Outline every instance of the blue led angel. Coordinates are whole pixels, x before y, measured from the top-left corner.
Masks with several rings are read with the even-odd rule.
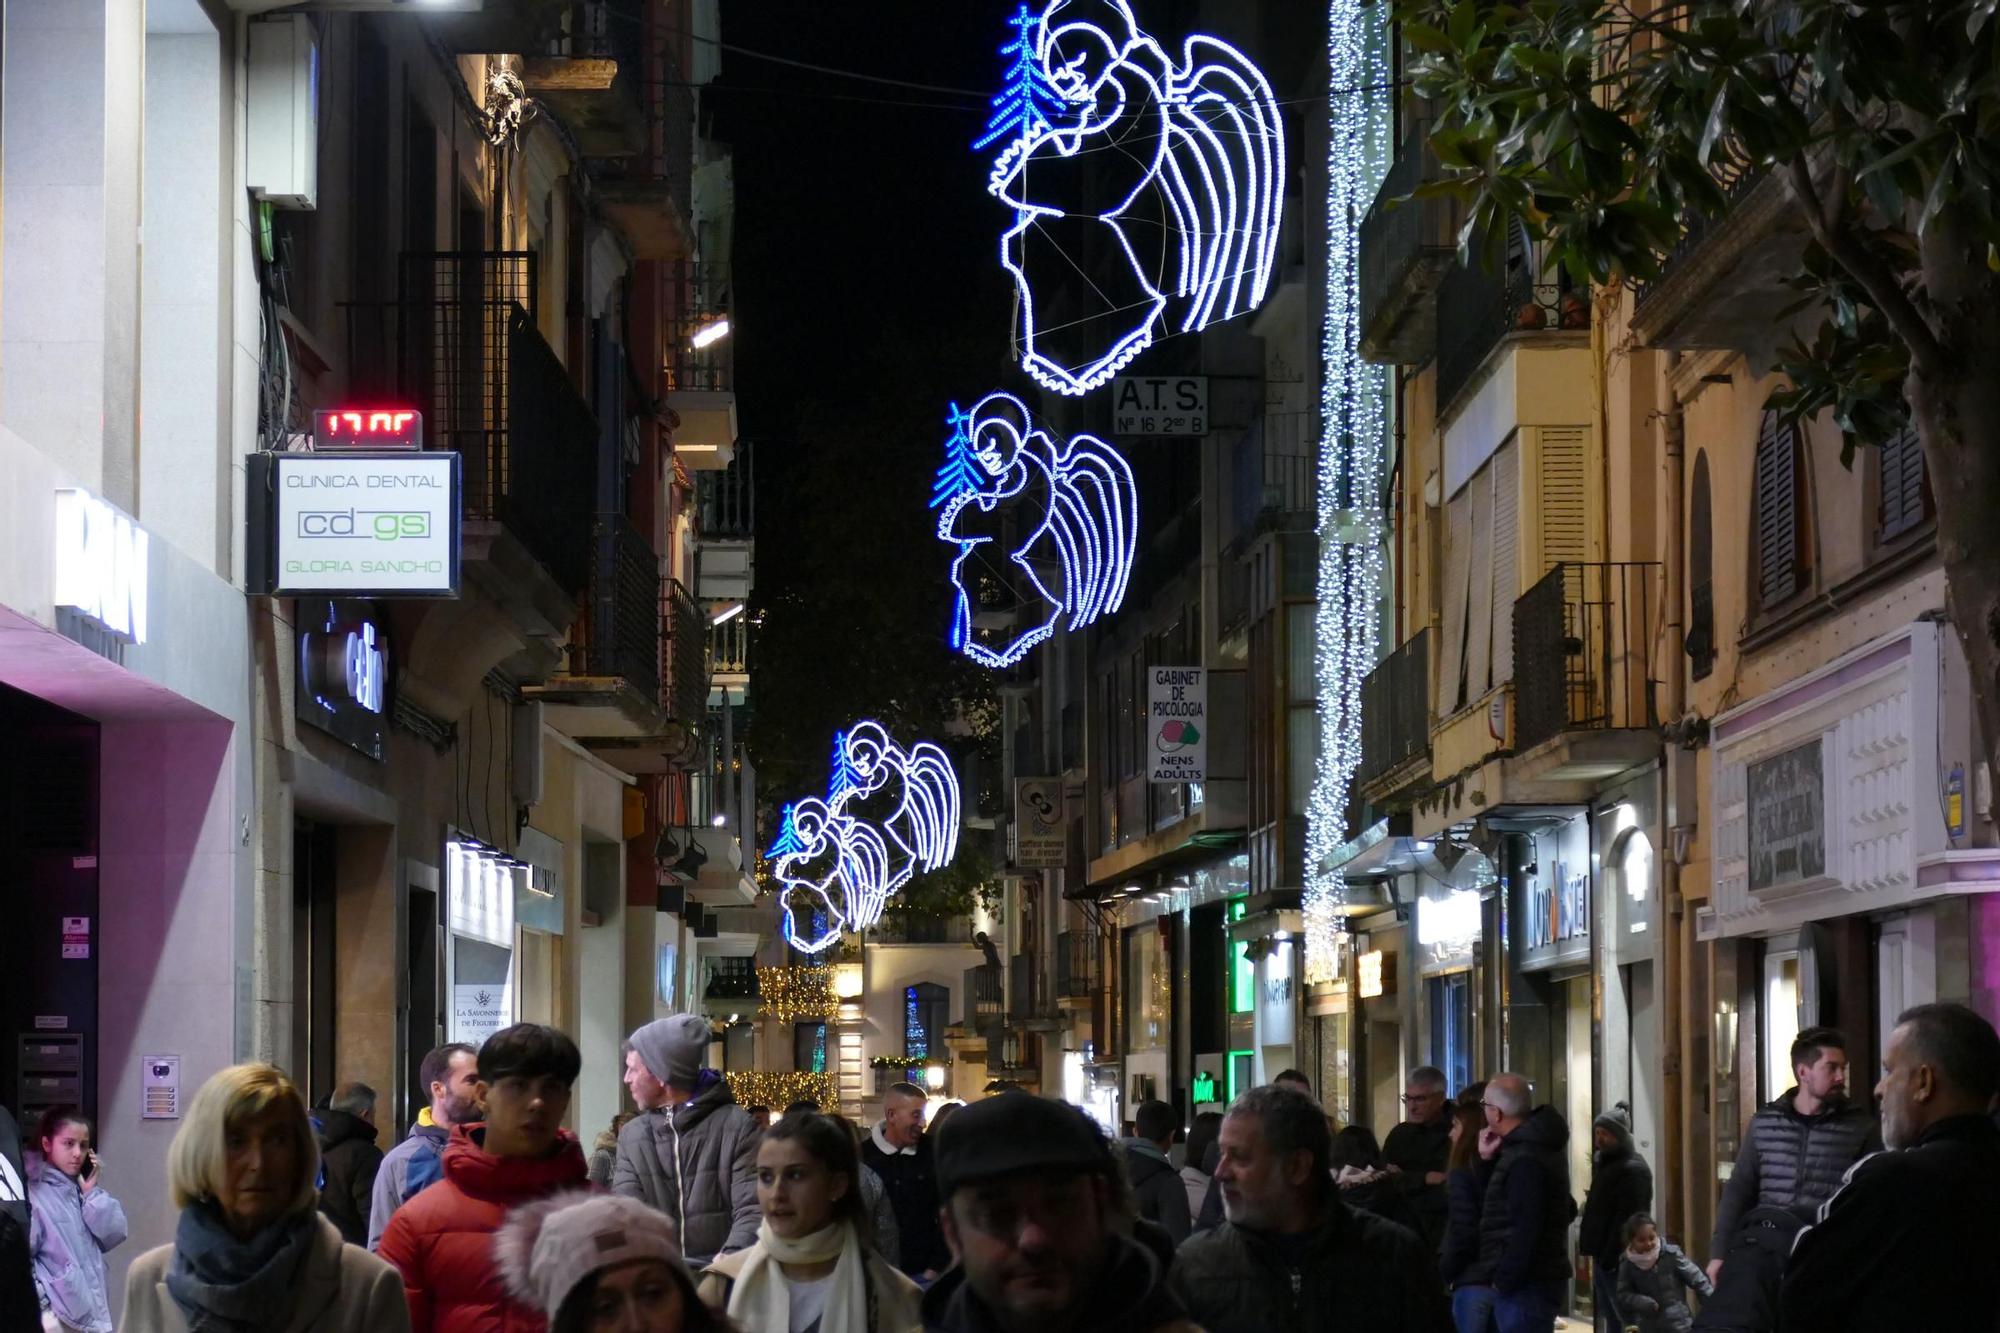
[[[1033,426],[1025,404],[1011,394],[993,393],[978,402],[962,425],[978,468],[978,485],[939,499],[938,537],[958,547],[950,572],[955,591],[951,645],[986,666],[1004,669],[1055,633],[1066,615],[1072,630],[1120,607],[1129,579],[1137,537],[1137,491],[1129,464],[1112,446],[1090,435],[1078,435],[1059,447],[1046,432]],[[1004,552],[1037,607],[1018,620],[1012,637],[1001,643],[982,643],[972,635],[972,596],[967,587],[968,565],[998,561]]]
[[[773,876],[784,886],[779,898],[787,940],[803,952],[819,952],[833,945],[844,931],[865,930],[878,922],[890,896],[920,873],[941,869],[955,856],[962,803],[956,774],[943,750],[927,742],[902,749],[876,723],[864,722],[841,734],[834,766],[839,773],[826,800],[809,797],[787,805],[778,841],[770,850]]]
[[[1283,129],[1269,81],[1238,49],[1206,35],[1187,38],[1178,59],[1141,29],[1126,0],[1052,0],[1033,32],[1036,64],[1071,114],[1046,127],[1029,120],[1000,154],[989,177],[989,192],[1014,208],[1015,222],[1002,238],[1001,261],[1015,281],[1021,304],[1023,366],[1038,382],[1060,393],[1079,395],[1101,385],[1161,336],[1196,330],[1254,309],[1266,294],[1281,223],[1285,166]],[[1081,257],[1103,251],[1125,260],[1092,269],[1090,282],[1076,283]]]

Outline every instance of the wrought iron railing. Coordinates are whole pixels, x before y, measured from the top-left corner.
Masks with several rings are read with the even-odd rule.
[[[1063,932],[1058,936],[1056,962],[1056,993],[1060,998],[1089,998],[1096,992],[1098,984],[1098,953],[1099,937],[1094,930]]]
[[[1655,583],[1662,567],[1656,562],[1560,563],[1514,603],[1515,750],[1525,751],[1566,731],[1655,728],[1659,725],[1648,660]]]
[[[1453,268],[1444,278],[1438,290],[1438,328],[1436,370],[1436,403],[1440,414],[1478,374],[1496,348],[1511,334],[1558,329],[1589,329],[1589,305],[1579,296],[1570,298],[1561,283],[1536,281],[1538,255],[1511,261],[1503,271],[1490,271],[1482,266]]]
[[[1293,523],[1310,526],[1316,510],[1318,473],[1316,448],[1318,413],[1306,412],[1271,413],[1257,420],[1239,437],[1230,459],[1232,543],[1260,531]]]
[[[1361,687],[1362,760],[1355,781],[1365,784],[1394,770],[1429,749],[1429,641],[1427,628],[1406,641],[1364,678]]]
[[[668,266],[668,310],[674,312],[668,322],[668,345],[666,351],[667,387],[669,391],[733,391],[733,335],[720,333],[720,325],[729,318],[733,304],[731,276],[728,264],[686,261]]]
[[[753,442],[740,439],[735,446],[733,459],[726,469],[698,473],[696,477],[697,533],[702,540],[738,540],[753,537],[755,524]]]
[[[1714,230],[1740,201],[1766,177],[1766,170],[1732,158],[1711,163],[1710,173],[1724,192],[1724,207],[1714,214],[1690,209],[1683,212],[1681,236],[1661,260],[1659,277],[1651,282],[1635,283],[1635,311],[1644,310],[1657,295],[1665,281],[1674,269],[1705,244]]]
[[[749,670],[750,642],[751,637],[749,620],[747,614],[739,613],[719,624],[712,624],[708,631],[708,668],[710,676],[747,674]]]
[[[713,959],[709,978],[704,989],[704,997],[712,999],[754,999],[759,997],[759,982],[753,958],[724,957]]]
[[[661,661],[660,574],[658,557],[639,530],[623,514],[599,517],[596,538],[597,547],[591,578],[589,609],[572,644],[572,671],[582,664],[585,675],[621,677],[651,699],[659,694]],[[578,646],[583,649],[584,663],[576,662]]]
[[[971,944],[975,933],[972,919],[968,916],[949,916],[932,913],[903,913],[893,911],[884,915],[878,924],[869,931],[868,942],[872,944]]]
[[[661,705],[668,715],[692,726],[706,716],[709,687],[707,664],[708,618],[678,579],[668,578],[661,582],[659,607],[661,667]]]
[[[1362,330],[1377,336],[1376,325],[1415,269],[1448,264],[1454,252],[1454,208],[1448,199],[1410,199],[1417,188],[1440,178],[1440,168],[1429,144],[1432,122],[1412,119],[1373,204],[1361,221],[1359,241],[1359,313]],[[1429,299],[1427,287],[1416,299]]]
[[[965,1003],[965,1014],[968,1025],[976,1027],[1003,1017],[1005,1010],[1005,975],[1003,967],[996,963],[986,963],[967,969],[964,975]]]

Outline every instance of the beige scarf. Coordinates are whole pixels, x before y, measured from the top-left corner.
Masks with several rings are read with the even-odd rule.
[[[820,1327],[820,1333],[871,1333],[865,1251],[851,1224],[843,1220],[794,1241],[777,1236],[766,1221],[760,1224],[758,1239],[734,1284],[727,1303],[727,1313],[749,1333],[790,1333],[790,1289],[780,1264],[808,1265],[836,1261]]]

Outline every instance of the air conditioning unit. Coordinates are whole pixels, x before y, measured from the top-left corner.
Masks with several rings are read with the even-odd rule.
[[[310,18],[302,13],[253,20],[248,25],[247,118],[247,185],[254,196],[278,207],[312,210],[316,205],[319,93],[319,42]]]

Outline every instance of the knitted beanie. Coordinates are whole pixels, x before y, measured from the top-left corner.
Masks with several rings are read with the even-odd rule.
[[[692,1288],[672,1221],[636,1198],[569,1190],[513,1209],[494,1240],[495,1258],[506,1286],[515,1298],[553,1320],[577,1285],[594,1273],[637,1260],[657,1260],[671,1265]]]
[[[653,1077],[662,1083],[683,1090],[695,1087],[701,1070],[706,1066],[711,1033],[707,1020],[696,1015],[683,1013],[649,1022],[632,1032],[629,1042]]]

